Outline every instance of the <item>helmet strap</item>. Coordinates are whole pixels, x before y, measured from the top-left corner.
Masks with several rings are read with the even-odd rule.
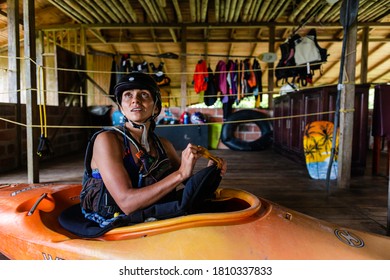
[[[132,128],[142,129],[141,143],[140,143],[142,147],[147,151],[145,152],[150,152],[150,148],[148,138],[148,130],[145,124],[153,118],[149,118],[145,123],[139,124],[136,123],[130,120],[128,120],[130,124],[134,127]]]
[[[154,111],[156,107],[156,102],[158,101],[155,101],[153,107],[153,112],[151,116],[143,123],[142,124],[138,124],[132,121],[127,119],[125,115],[125,117],[132,126],[133,128],[142,129],[143,129],[142,133],[141,142],[142,147],[149,153],[150,152],[150,148],[148,139],[148,135],[149,129],[146,128],[146,123],[150,121],[151,122],[157,117],[154,112]],[[123,112],[123,110],[120,104],[118,104],[122,112]]]

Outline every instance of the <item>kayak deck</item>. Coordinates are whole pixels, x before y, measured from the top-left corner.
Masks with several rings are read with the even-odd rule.
[[[234,189],[227,189],[219,188],[216,192],[216,198],[209,203],[207,208],[204,213],[195,214],[162,220],[147,222],[129,226],[124,226],[113,229],[106,233],[102,236],[94,239],[103,240],[121,240],[149,236],[180,229],[202,226],[224,225],[238,223],[244,223],[250,221],[255,215],[258,220],[260,211],[263,215],[272,210],[270,206],[263,203],[255,196],[245,191]],[[76,184],[64,186],[50,185],[27,185],[21,184],[6,188],[0,188],[0,193],[8,192],[8,201],[13,201],[12,205],[7,204],[16,208],[15,214],[24,221],[23,223],[29,228],[40,231],[43,235],[54,240],[59,240],[58,234],[70,239],[81,238],[64,229],[58,222],[58,216],[66,209],[80,202],[79,197],[81,186]]]

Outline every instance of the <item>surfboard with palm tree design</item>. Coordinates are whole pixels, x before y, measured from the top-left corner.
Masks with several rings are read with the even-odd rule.
[[[326,179],[327,172],[330,158],[333,138],[333,123],[329,121],[315,121],[307,124],[305,128],[303,142],[304,151],[306,162],[307,167],[309,174],[312,179]],[[330,177],[333,180],[337,178],[337,162],[338,150],[339,132],[337,132],[335,154],[334,159],[332,165]]]

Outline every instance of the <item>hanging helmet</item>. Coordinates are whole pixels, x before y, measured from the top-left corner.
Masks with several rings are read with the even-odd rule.
[[[127,90],[134,89],[143,89],[147,90],[152,94],[154,102],[158,109],[157,117],[160,114],[162,106],[160,89],[154,79],[148,74],[140,72],[132,72],[127,74],[120,79],[118,83],[114,87],[114,93],[118,104],[121,104],[122,96],[123,92]]]
[[[192,124],[201,124],[206,123],[206,119],[204,115],[200,112],[194,112],[193,114],[192,112],[191,118],[191,120],[190,118]]]

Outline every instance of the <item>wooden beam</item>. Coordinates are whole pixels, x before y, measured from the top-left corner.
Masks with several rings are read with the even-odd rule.
[[[217,23],[213,24],[203,23],[187,23],[179,25],[172,23],[160,23],[156,24],[144,23],[126,23],[84,24],[64,24],[58,25],[40,26],[39,29],[47,30],[60,29],[77,29],[83,27],[89,29],[112,29],[112,30],[125,28],[138,29],[152,28],[159,29],[167,29],[172,28],[180,30],[184,26],[188,29],[202,29],[206,28],[217,29],[227,29],[232,28],[241,29],[239,28],[248,29],[255,29],[263,27],[267,28],[272,26],[278,28],[291,28],[291,23],[265,22],[247,23],[249,22],[241,22],[237,23]],[[338,22],[326,23],[320,23],[310,22],[305,25],[306,28],[336,29],[343,29],[342,25]],[[358,22],[358,27],[368,26],[372,28],[390,29],[390,22]]]
[[[187,106],[187,82],[186,67],[187,69],[186,56],[181,54],[180,58],[181,78],[181,113],[182,111],[183,113]],[[182,30],[181,39],[181,53],[186,55],[187,51],[187,41],[186,43],[187,35],[187,31],[185,27],[184,27],[180,30]]]
[[[220,21],[220,0],[216,0],[214,1],[215,3],[215,18],[217,23],[221,22]]]
[[[360,82],[363,83],[367,83],[368,67],[369,47],[369,29],[368,27],[364,27],[363,29],[362,40],[361,58],[360,77]]]
[[[306,16],[306,13],[303,12],[303,10],[307,3],[308,3],[312,0],[302,0],[304,1],[300,1],[297,7],[294,8],[290,15],[288,19],[289,22],[296,22],[296,17],[299,15],[304,14],[302,15]],[[270,0],[266,0],[268,1]]]
[[[208,0],[202,0],[201,9],[201,22],[206,22],[207,16],[208,4]]]
[[[354,112],[355,84],[356,45],[357,39],[357,25],[353,24],[348,30],[347,36],[347,40],[344,77],[343,88],[340,98],[340,131],[339,142],[338,165],[338,169],[337,186],[342,189],[349,188],[350,184],[351,172],[353,134]]]
[[[120,3],[115,0],[111,0],[110,2],[111,4],[110,6],[111,8],[120,19],[122,23],[127,22],[129,22],[128,17],[128,13],[127,15],[126,11]],[[130,6],[130,3],[129,4]]]
[[[270,94],[268,94],[268,106],[269,108],[273,108],[273,97],[272,93],[274,90],[274,63],[268,63],[268,70],[269,68],[268,75],[268,92],[270,92]],[[275,27],[270,27],[269,32],[269,47],[268,51],[274,53],[275,51],[275,39],[274,41],[275,35]]]
[[[65,0],[65,1],[69,7],[69,13],[75,14],[73,13],[79,13],[79,15],[83,17],[82,20],[83,18],[82,22],[85,23],[89,22],[90,23],[96,23],[96,19],[88,12],[87,12],[88,10],[83,9],[81,5],[77,2],[72,0]]]
[[[196,22],[196,1],[194,0],[189,0],[190,15],[191,21],[192,22]]]
[[[119,24],[120,20],[105,3],[105,1],[99,0],[95,0],[96,4],[108,15],[111,19],[112,20]]]
[[[179,0],[172,0],[176,14],[177,18],[177,22],[179,23],[183,23],[181,22],[183,21],[181,12],[180,7],[178,1]]]
[[[35,64],[36,58],[35,25],[35,9],[33,0],[23,0],[24,41],[25,71],[26,103],[26,117],[27,161],[27,167],[28,183],[39,183],[39,164],[37,152],[37,140],[39,136],[38,130],[34,127],[38,122],[37,113],[36,68]]]
[[[248,22],[250,16],[249,12],[252,6],[252,4],[253,0],[247,0],[249,1],[245,1],[245,3],[242,15],[242,21],[244,22]]]
[[[7,8],[8,16],[7,14],[8,22],[8,84],[9,98],[9,102],[14,103],[20,105],[20,58],[20,45],[19,41],[20,37],[19,30],[19,16],[18,1],[8,0],[7,3]]]
[[[112,20],[106,14],[100,7],[99,5],[95,5],[97,4],[92,0],[85,0],[86,4],[87,4],[95,11],[95,15],[97,18],[100,17],[104,19],[104,22],[109,22]],[[81,0],[80,2],[82,2]]]
[[[90,15],[94,18],[93,22],[105,23],[104,22],[103,18],[95,9],[95,7],[98,5],[92,5],[92,6],[86,1],[78,1],[78,4],[83,7],[83,9],[88,11]]]
[[[242,8],[243,6],[244,0],[239,0],[238,4],[237,5],[236,12],[235,12],[233,21],[236,22],[237,22],[241,13]]]
[[[22,123],[21,118],[21,105],[20,80],[20,41],[19,24],[20,20],[19,15],[19,0],[7,0],[8,34],[8,81],[9,103],[16,103],[16,120],[18,123]],[[21,167],[22,159],[22,152],[21,154],[22,147],[21,126],[16,126],[16,137],[15,154],[19,155],[21,156],[16,157],[16,163],[17,167]]]
[[[49,2],[62,11],[68,16],[75,21],[79,23],[85,23],[87,22],[83,21],[83,17],[76,11],[76,12],[71,9],[70,8],[64,1],[54,0],[49,0]]]
[[[132,20],[136,23],[138,22],[137,14],[136,13],[132,7],[129,1],[127,0],[120,0],[125,9],[125,10],[130,16]]]
[[[286,2],[280,1],[276,2],[278,3],[275,7],[270,15],[269,15],[268,19],[271,20],[275,19],[281,16],[286,8],[288,7],[288,5],[284,5],[282,4]]]
[[[264,21],[270,21],[271,19],[276,13],[280,7],[281,4],[285,2],[282,1],[271,1],[270,5],[267,10],[266,13],[263,18]]]

